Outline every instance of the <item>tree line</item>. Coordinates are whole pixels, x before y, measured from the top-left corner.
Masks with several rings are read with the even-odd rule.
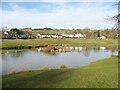
[[[14,28],[12,28],[8,31],[4,30],[0,30],[2,31],[1,33],[2,35],[0,36],[4,39],[29,39],[36,38],[34,37],[38,34],[80,34],[78,33],[85,34],[86,36],[86,38],[96,38],[102,36],[104,36],[109,39],[109,38],[112,39],[117,39],[118,37],[118,29],[113,28],[111,29],[97,30],[92,30],[88,28],[84,29],[78,29],[70,30],[68,29],[66,30],[59,29],[55,30],[57,29],[43,30],[33,30],[35,29],[27,30],[20,29]]]

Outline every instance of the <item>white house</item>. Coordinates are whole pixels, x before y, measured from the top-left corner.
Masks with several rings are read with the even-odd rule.
[[[104,36],[102,36],[98,38],[102,39],[106,39],[106,37]]]
[[[41,39],[41,35],[39,34],[35,37],[40,37]]]
[[[4,32],[4,35],[8,35],[8,32]]]
[[[43,37],[48,38],[52,37],[51,36],[50,34],[45,34],[47,35],[43,35]]]
[[[69,34],[62,34],[63,37],[70,38],[74,37],[75,36],[71,34],[67,35]]]
[[[118,35],[120,34],[116,34],[116,37],[120,36]]]
[[[52,36],[48,34],[39,34],[35,37],[42,38],[50,38]]]
[[[84,35],[80,33],[81,34],[63,34],[61,35],[67,38],[83,38],[87,36],[85,35]]]
[[[63,38],[63,36],[61,35],[55,34],[50,36],[53,38]]]
[[[82,35],[81,33],[79,34],[61,34],[63,35],[57,34],[39,34],[35,37],[42,38],[64,38],[62,37],[71,38],[82,38],[86,37],[86,35]]]
[[[62,38],[63,36],[62,35],[54,34],[39,34],[35,37],[42,38]]]
[[[74,37],[80,38],[84,38],[86,36],[84,35],[80,33],[81,34],[75,34]]]

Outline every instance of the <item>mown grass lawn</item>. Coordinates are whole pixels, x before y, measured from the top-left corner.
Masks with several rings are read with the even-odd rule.
[[[70,46],[102,46],[107,47],[114,48],[118,47],[118,40],[116,39],[100,40],[102,39],[90,39],[74,38],[64,38],[60,39],[46,38],[41,38],[39,39],[7,39],[9,40],[3,39],[2,41],[2,45],[1,47],[5,49],[9,49],[10,48],[14,49],[24,47],[22,48],[26,48],[30,47],[33,48],[37,46],[53,45],[57,45]]]
[[[3,75],[3,88],[117,88],[118,86],[118,57],[116,56],[111,56],[113,57],[101,60],[94,62],[93,61],[90,65],[79,68],[73,69],[57,69],[43,70],[39,70],[28,72],[20,72],[15,74],[7,75]]]

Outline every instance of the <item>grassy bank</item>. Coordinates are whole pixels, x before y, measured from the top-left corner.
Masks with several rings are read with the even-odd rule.
[[[17,87],[34,88],[43,88],[47,87],[54,88],[58,87],[59,88],[117,88],[118,86],[118,58],[117,56],[113,56],[110,58],[101,60],[94,62],[93,61],[90,65],[82,67],[83,68],[71,69],[59,69],[43,70],[39,70],[28,72],[24,72],[8,75],[3,75],[3,88]]]
[[[14,40],[8,39],[10,40],[3,39],[2,42],[2,46],[0,46],[4,49],[22,49],[29,48],[33,48],[41,46],[50,45],[56,45],[71,46],[104,46],[110,48],[108,47],[115,48],[118,46],[118,40],[116,39],[103,40],[99,39],[87,39],[75,38],[77,39],[73,38],[66,38],[60,39],[46,38],[42,38],[40,39],[12,39]]]

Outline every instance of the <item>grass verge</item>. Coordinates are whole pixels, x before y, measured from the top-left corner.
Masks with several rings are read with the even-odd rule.
[[[2,49],[20,49],[31,48],[35,48],[40,46],[51,45],[55,45],[70,46],[87,46],[85,47],[90,46],[102,46],[110,48],[114,48],[118,47],[118,40],[116,39],[103,40],[99,39],[90,39],[74,38],[64,38],[60,39],[46,38],[43,38],[39,39],[10,39],[6,40],[8,39],[3,39],[2,42]]]

